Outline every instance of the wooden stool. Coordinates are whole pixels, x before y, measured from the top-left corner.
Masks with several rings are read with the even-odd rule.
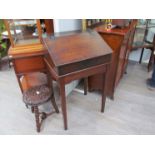
[[[47,113],[43,112],[39,112],[39,110],[38,106],[45,104],[47,101],[51,99],[53,107],[54,107],[56,112],[59,113],[59,110],[56,104],[53,91],[46,85],[41,85],[39,86],[35,86],[23,92],[23,100],[26,105],[31,107],[33,113],[34,111],[35,115],[36,123],[37,132],[40,132],[40,128],[43,120],[48,116],[52,114],[54,112]]]

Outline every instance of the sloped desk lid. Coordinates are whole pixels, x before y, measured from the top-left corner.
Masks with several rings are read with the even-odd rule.
[[[110,63],[112,53],[112,49],[109,46],[101,37],[98,33],[92,30],[89,30],[85,31],[78,31],[63,33],[55,34],[51,36],[49,36],[43,39],[44,44],[48,51],[48,54],[51,60],[52,64],[52,66],[57,73],[58,75],[62,75],[70,73],[76,71],[84,69],[98,65],[106,63]]]

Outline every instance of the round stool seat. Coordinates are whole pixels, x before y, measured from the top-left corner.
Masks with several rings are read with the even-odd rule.
[[[33,106],[37,105],[35,106],[37,106],[44,103],[49,100],[52,94],[52,93],[48,86],[46,85],[39,85],[41,86],[36,86],[29,89],[24,92],[23,93],[23,100],[25,103],[25,104]]]

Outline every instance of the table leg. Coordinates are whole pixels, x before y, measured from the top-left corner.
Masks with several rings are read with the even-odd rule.
[[[102,101],[101,108],[101,112],[104,112],[105,105],[106,99],[105,84],[106,82],[105,83],[106,79],[106,73],[103,74],[103,78],[102,91]]]
[[[88,78],[86,78],[88,77],[84,78],[84,95],[88,95],[87,94],[88,90],[87,92],[88,88]]]
[[[65,89],[65,84],[64,83],[60,81],[59,84],[60,90],[61,104],[62,111],[64,124],[64,128],[66,131],[68,127],[67,124],[67,115],[66,102]]]

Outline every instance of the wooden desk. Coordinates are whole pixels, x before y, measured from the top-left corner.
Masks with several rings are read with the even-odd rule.
[[[81,32],[75,32],[56,34],[53,36],[49,36],[43,40],[44,44],[48,51],[48,52],[45,57],[45,61],[48,67],[50,72],[55,79],[56,79],[58,83],[60,88],[61,102],[64,124],[64,129],[67,129],[68,125],[67,124],[67,114],[66,103],[65,88],[65,84],[69,83],[74,80],[90,76],[97,74],[102,74],[104,78],[105,79],[106,77],[106,73],[111,60],[111,56],[112,50],[107,44],[99,35],[97,32],[90,30],[91,31]],[[104,110],[106,96],[105,93],[105,80],[104,81],[103,79],[102,90],[103,88],[102,95],[102,101],[101,112],[105,111]]]
[[[114,99],[114,95],[115,89],[123,75],[126,70],[127,65],[128,61],[129,53],[130,53],[133,40],[134,33],[137,22],[138,21],[133,21],[128,27],[122,28],[115,28],[108,31],[106,29],[104,25],[99,26],[94,29],[95,30],[96,30],[107,43],[113,50],[112,57],[112,62],[109,69],[106,87],[107,96],[108,96],[112,99]],[[102,84],[101,86],[102,80],[102,76],[100,75],[94,75],[96,76],[89,77],[88,81],[89,89],[90,91],[95,90],[101,90],[102,88]]]

